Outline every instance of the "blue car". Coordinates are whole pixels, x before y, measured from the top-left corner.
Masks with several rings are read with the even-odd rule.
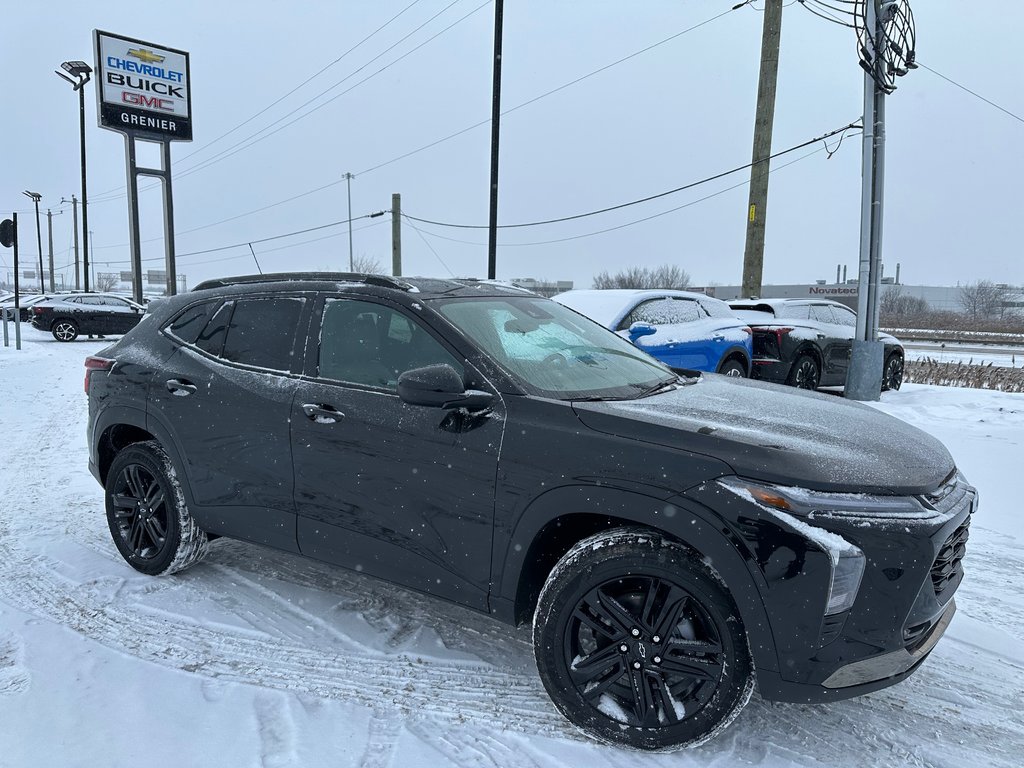
[[[613,289],[609,290],[573,290],[554,296],[554,300],[616,332],[644,351],[671,367],[711,372],[738,377],[750,376],[753,353],[751,328],[737,317],[725,302],[699,293],[674,290],[647,290]]]

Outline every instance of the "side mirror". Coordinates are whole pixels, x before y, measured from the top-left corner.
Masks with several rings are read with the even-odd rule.
[[[628,333],[631,340],[634,341],[638,338],[654,334],[657,332],[657,328],[649,323],[639,322],[633,322],[629,328]]]
[[[462,379],[450,364],[436,364],[406,371],[399,376],[397,384],[398,394],[402,401],[412,405],[441,408],[448,410],[460,408],[479,410],[489,406],[493,398],[490,393],[476,390],[466,390]]]

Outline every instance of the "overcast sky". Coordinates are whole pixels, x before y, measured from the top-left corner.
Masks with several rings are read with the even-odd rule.
[[[0,213],[31,211],[22,189],[41,192],[43,211],[52,208],[56,267],[71,264],[71,214],[60,199],[80,194],[77,96],[52,72],[66,59],[92,60],[93,28],[190,51],[195,141],[172,145],[178,269],[191,286],[201,279],[256,271],[248,246],[191,254],[251,241],[263,271],[348,268],[347,224],[266,242],[259,240],[347,219],[345,173],[351,171],[353,216],[389,209],[395,191],[410,216],[452,223],[487,225],[493,4],[482,0],[348,0],[309,2],[41,3],[6,3],[0,39],[3,116],[0,120]],[[502,124],[499,224],[532,222],[604,208],[678,187],[749,162],[763,14],[750,6],[727,12],[738,0],[505,0],[503,107],[511,108],[721,14],[707,24],[504,116]],[[905,284],[953,285],[982,279],[1024,285],[1019,198],[1024,124],[920,68],[901,79],[888,105],[884,262],[889,276],[900,262]],[[697,284],[738,284],[742,269],[749,171],[674,195],[597,217],[499,232],[498,277],[567,280],[588,288],[594,272],[634,265],[679,264]],[[764,283],[834,281],[838,263],[857,275],[861,139],[851,135],[829,160],[820,143],[775,162],[770,181]],[[859,119],[864,91],[852,30],[821,20],[794,2],[785,8],[773,149],[779,151]],[[919,61],[1023,116],[1019,53],[1024,3],[988,0],[983,8],[951,0],[916,1]],[[94,85],[87,85],[89,192],[96,272],[129,269],[124,143],[122,135],[96,127]],[[405,221],[402,230],[404,274],[486,276],[487,230],[448,228]],[[354,250],[391,269],[390,216],[355,221]],[[162,269],[163,247],[158,188],[142,193],[145,268]],[[22,258],[37,258],[32,214],[22,217]],[[484,120],[485,124],[403,159],[388,162]],[[316,77],[266,111],[256,115],[326,66]],[[4,249],[0,268],[10,270],[11,251]]]

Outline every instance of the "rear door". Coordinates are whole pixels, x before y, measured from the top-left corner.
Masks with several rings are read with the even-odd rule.
[[[195,504],[193,512],[205,530],[296,551],[289,417],[312,300],[310,295],[275,295],[200,302],[185,309],[162,331],[180,345],[158,371],[150,390],[149,419],[159,421],[177,444]]]
[[[328,295],[317,302],[305,375],[297,387],[290,413],[299,545],[302,553],[385,578],[480,609],[486,609],[498,454],[504,425],[503,406],[496,395],[494,410],[485,417],[406,404],[396,394],[397,377],[406,370],[436,363],[449,363],[473,388],[494,390],[438,335],[410,311],[379,299]]]

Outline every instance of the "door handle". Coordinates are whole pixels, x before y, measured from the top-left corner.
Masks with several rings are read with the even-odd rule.
[[[310,420],[320,424],[331,423],[336,423],[344,417],[344,414],[331,406],[323,404],[307,404],[302,405],[302,410]]]
[[[725,336],[720,334],[712,336],[712,340],[716,341],[720,341],[724,340]]]
[[[193,394],[198,390],[197,386],[188,381],[179,379],[171,379],[166,381],[165,385],[167,390],[172,394],[178,396],[187,396]]]

